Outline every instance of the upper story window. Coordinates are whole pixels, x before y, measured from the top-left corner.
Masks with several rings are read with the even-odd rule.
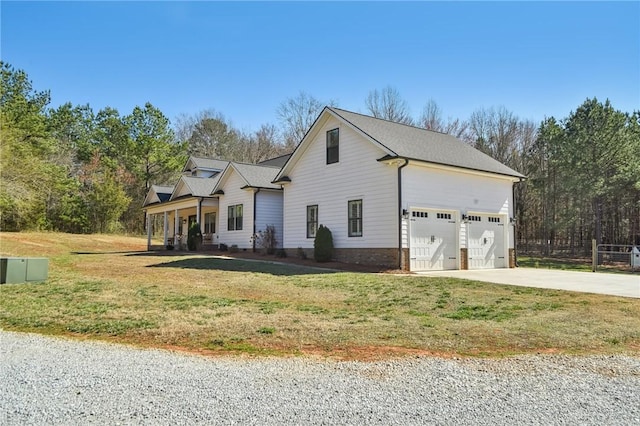
[[[311,205],[307,207],[307,238],[315,238],[318,227],[318,205]]]
[[[236,205],[228,206],[228,231],[239,230],[243,230],[243,205],[241,204]]]
[[[338,128],[327,131],[326,138],[326,160],[327,164],[337,163],[339,160],[339,129]]]
[[[362,216],[362,199],[358,200],[352,200],[348,202],[348,237],[360,237],[363,235]]]

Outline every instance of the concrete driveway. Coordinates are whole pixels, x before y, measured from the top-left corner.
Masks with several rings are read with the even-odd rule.
[[[510,269],[464,270],[440,271],[421,272],[420,275],[453,277],[486,282],[521,286],[602,294],[636,298],[640,298],[640,274],[618,274],[569,271],[531,268],[515,268]]]

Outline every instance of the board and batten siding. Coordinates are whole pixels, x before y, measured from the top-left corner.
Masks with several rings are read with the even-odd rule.
[[[508,177],[492,176],[471,171],[449,169],[413,162],[403,169],[402,182],[402,199],[403,209],[418,208],[452,210],[457,212],[457,222],[459,222],[460,248],[467,247],[466,234],[466,225],[461,222],[461,215],[468,212],[481,213],[486,213],[504,216],[508,225],[508,218],[513,216],[512,207],[512,180]],[[402,235],[403,247],[408,248],[408,220],[403,220]],[[509,248],[513,248],[513,227],[506,226],[509,237]]]
[[[254,200],[253,189],[240,189],[247,184],[234,170],[230,170],[225,180],[220,187],[225,193],[219,197],[219,243],[229,246],[236,245],[240,248],[252,248],[253,224],[253,202]],[[228,231],[228,206],[243,204],[243,229],[239,231],[236,230],[232,231]]]
[[[321,127],[288,175],[291,179],[291,183],[286,184],[284,191],[284,221],[285,225],[284,248],[313,248],[314,239],[306,237],[306,223],[307,205],[318,205],[318,222],[331,230],[335,248],[392,248],[398,246],[397,177],[397,167],[376,161],[385,155],[383,151],[347,125],[340,122],[331,116]],[[348,201],[362,199],[363,207],[363,235],[359,237],[348,237]],[[326,131],[339,127],[339,162],[326,165]]]
[[[275,236],[277,243],[276,248],[283,248],[283,192],[270,190],[261,189],[256,195],[256,232],[264,231],[268,225],[273,225],[276,231]]]

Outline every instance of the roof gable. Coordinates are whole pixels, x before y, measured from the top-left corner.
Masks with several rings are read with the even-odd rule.
[[[281,190],[280,186],[272,183],[281,168],[277,167],[249,164],[231,162],[225,170],[220,174],[220,178],[217,184],[213,189],[212,192],[217,191],[223,187],[231,173],[237,173],[241,178],[245,184],[241,189],[250,188],[273,189]]]
[[[203,170],[219,172],[223,171],[226,167],[228,163],[227,161],[215,159],[200,157],[190,156],[182,170],[182,172],[192,171],[196,169]]]
[[[213,189],[219,180],[220,175],[219,174],[211,178],[203,178],[182,176],[176,185],[170,199],[174,200],[178,198],[186,196],[201,197],[210,197]]]
[[[168,186],[152,185],[147,194],[144,201],[143,206],[165,202],[169,200],[174,189],[174,186]]]

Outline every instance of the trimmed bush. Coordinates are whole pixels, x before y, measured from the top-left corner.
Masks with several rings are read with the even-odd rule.
[[[200,227],[199,223],[195,222],[190,225],[188,231],[187,246],[190,251],[198,251],[202,245],[203,237]]]
[[[320,225],[316,233],[314,244],[314,259],[318,262],[328,262],[332,260],[333,254],[333,240],[331,231],[326,226]]]

